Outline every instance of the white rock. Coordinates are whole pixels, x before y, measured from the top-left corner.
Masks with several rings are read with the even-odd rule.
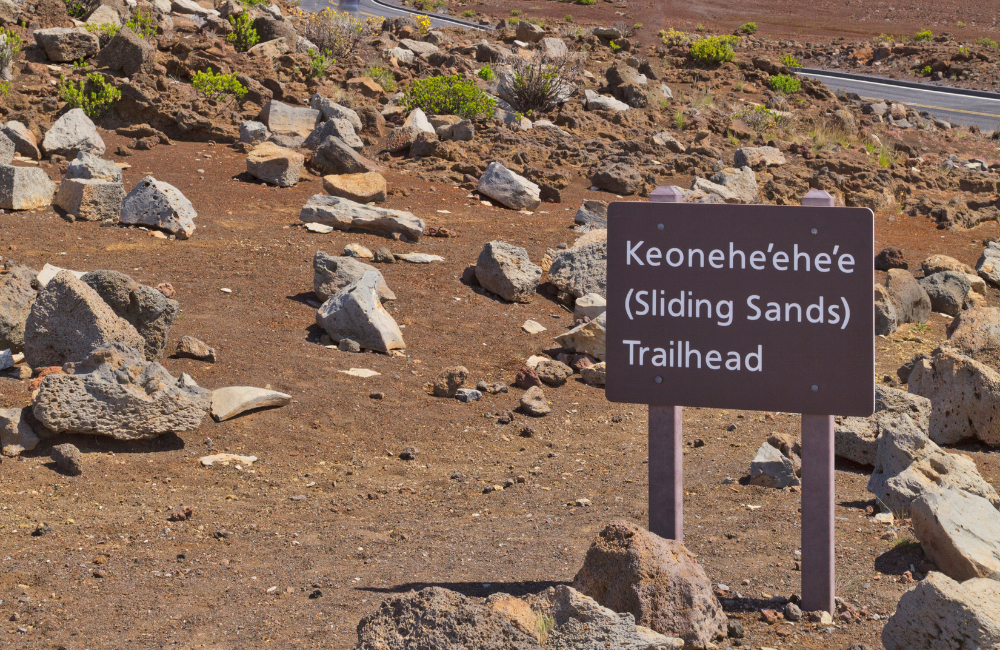
[[[345,338],[356,341],[362,348],[385,352],[396,349],[405,349],[406,346],[398,326],[390,314],[385,310],[379,297],[378,287],[380,275],[372,272],[367,272],[357,281],[343,288],[323,304],[317,311],[317,324],[324,329],[335,342]]]
[[[759,197],[756,175],[750,167],[742,167],[741,169],[727,168],[716,173],[707,180],[703,178],[696,178],[692,185],[692,190],[719,196],[727,203],[742,204],[756,203]]]
[[[534,370],[538,365],[540,363],[544,361],[551,361],[550,357],[539,355],[532,355],[525,361],[525,365]]]
[[[890,617],[881,633],[881,639],[886,650],[952,650],[969,649],[986,650],[1000,647],[1000,582],[991,579],[979,578],[959,583],[941,573],[931,572],[927,577],[901,596],[895,613]]]
[[[216,11],[210,10],[203,7],[193,0],[171,0],[171,8],[173,12],[178,14],[193,15],[204,17],[219,13]]]
[[[286,394],[271,390],[251,387],[227,387],[212,391],[211,411],[212,417],[218,422],[230,419],[247,411],[260,408],[285,406],[291,402],[291,396]]]
[[[0,371],[5,370],[12,368],[15,364],[12,351],[10,349],[6,349],[0,352]]]
[[[328,234],[334,231],[333,227],[318,223],[308,223],[304,226],[307,231],[322,234]]]
[[[373,259],[374,256],[371,250],[357,243],[352,243],[345,246],[344,253],[347,256],[358,259]]]
[[[585,97],[586,109],[590,111],[601,110],[605,110],[619,112],[630,110],[631,107],[627,104],[609,96],[602,96],[591,90],[588,89],[584,91]]]
[[[401,39],[399,42],[399,46],[413,52],[417,55],[427,55],[439,51],[438,47],[431,43],[409,39]]]
[[[82,277],[87,272],[82,272],[64,269],[46,263],[37,276],[37,280],[40,287],[44,287],[62,271],[66,270],[78,279]]]
[[[530,334],[535,334],[543,332],[547,329],[539,323],[533,320],[526,320],[521,326],[524,331]]]
[[[420,253],[397,253],[393,255],[396,259],[411,263],[420,264],[428,264],[434,262],[445,261],[445,258],[435,255]]]
[[[478,183],[477,188],[480,194],[487,196],[511,209],[522,210],[535,210],[541,203],[539,186],[525,178],[511,171],[498,162],[492,162],[482,175]]]
[[[407,50],[399,47],[395,47],[386,51],[400,63],[405,65],[413,62],[415,55],[411,50]]]
[[[255,456],[245,456],[226,453],[220,453],[199,458],[200,465],[207,467],[212,466],[216,463],[227,465],[232,462],[245,466],[250,466],[259,459]]]
[[[310,107],[321,112],[324,120],[337,119],[344,119],[350,122],[356,132],[361,132],[363,125],[357,112],[334,102],[330,99],[316,94],[310,99]]]
[[[25,451],[30,451],[37,446],[39,439],[23,416],[24,411],[18,407],[13,409],[0,409],[0,447],[4,456],[15,457]]]
[[[87,25],[98,25],[108,24],[117,27],[121,26],[122,21],[120,15],[111,7],[107,5],[100,5],[85,21]]]
[[[266,125],[272,134],[308,137],[315,128],[319,120],[320,111],[312,108],[291,106],[272,99],[262,110],[260,116],[260,121]]]
[[[0,165],[0,208],[11,210],[26,210],[51,205],[57,186],[49,178],[45,171],[36,167],[25,167],[6,165]]]
[[[784,455],[777,449],[765,441],[759,449],[750,466],[751,472],[750,484],[774,488],[781,488],[800,485],[800,482],[796,475],[792,459]]]
[[[429,132],[427,133],[435,134],[436,132],[433,126],[428,119],[425,113],[419,108],[414,108],[409,114],[403,123],[403,127],[413,127],[420,131]]]
[[[381,374],[373,370],[360,368],[351,368],[348,370],[340,370],[341,373],[356,377],[367,378],[377,376]]]
[[[42,148],[48,156],[56,154],[69,158],[73,158],[81,151],[99,156],[103,155],[106,149],[106,145],[97,131],[96,126],[81,109],[76,108],[69,111],[59,118],[45,134],[42,144]]]
[[[606,313],[589,322],[582,324],[553,339],[565,349],[572,350],[580,354],[587,354],[600,360],[605,360],[606,354]]]
[[[600,295],[595,293],[589,293],[575,300],[574,315],[576,319],[586,317],[592,320],[606,312],[606,299]]]
[[[143,225],[161,229],[174,234],[181,239],[186,239],[194,233],[196,227],[193,221],[197,214],[189,200],[175,187],[165,182],[156,180],[153,176],[147,176],[139,181],[125,197],[121,213],[121,223],[128,225]]]
[[[986,499],[960,490],[945,488],[940,490],[925,493],[911,503],[911,513],[913,529],[926,555],[943,573],[956,580],[962,581],[974,578],[985,578],[1000,575],[1000,512]]]

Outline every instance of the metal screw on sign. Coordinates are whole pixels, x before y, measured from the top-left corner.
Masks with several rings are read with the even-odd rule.
[[[802,436],[802,496],[801,500],[802,606],[805,611],[834,611],[835,587],[834,504],[834,415],[802,414],[801,430]],[[801,205],[815,207],[835,207],[834,199],[827,191],[810,190],[803,199]],[[822,386],[814,385],[809,388],[813,391],[822,390]]]
[[[683,449],[682,426],[683,408],[679,406],[660,406],[650,405],[648,420],[648,477],[649,531],[663,538],[683,542]],[[650,193],[650,202],[671,203],[683,203],[683,192],[678,186],[660,186]]]

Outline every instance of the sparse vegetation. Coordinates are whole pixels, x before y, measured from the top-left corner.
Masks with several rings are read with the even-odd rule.
[[[679,130],[683,130],[686,126],[686,119],[684,113],[678,109],[675,114],[674,119],[674,123],[675,127]]]
[[[756,22],[748,22],[739,27],[739,32],[745,34],[750,35],[756,33],[758,27]]]
[[[132,18],[127,21],[125,26],[147,41],[157,34],[158,29],[155,21],[153,17],[150,13],[141,13],[137,11]]]
[[[596,0],[576,0],[576,4],[587,6],[594,5],[596,2]]]
[[[933,36],[931,30],[923,30],[916,33],[912,39],[916,42],[927,42],[932,40]]]
[[[780,114],[773,110],[763,106],[755,106],[733,114],[732,119],[741,121],[757,133],[764,133],[777,128],[784,128],[789,124],[790,120],[787,116]]]
[[[671,28],[668,30],[661,30],[658,34],[660,37],[663,44],[670,46],[685,46],[691,44],[692,38],[690,34],[686,32],[680,31]]]
[[[769,87],[774,91],[783,94],[792,94],[801,90],[801,81],[793,76],[782,74],[770,76],[768,81]]]
[[[784,65],[789,68],[799,68],[803,67],[800,61],[797,60],[793,55],[789,54],[783,54],[779,56],[779,61]]]
[[[209,70],[196,72],[192,77],[192,86],[196,91],[210,99],[217,100],[227,96],[232,96],[238,99],[242,98],[248,91],[236,78],[236,74],[217,74]]]
[[[475,12],[471,10],[465,10],[462,14],[462,16],[466,18],[470,18],[474,16]]]
[[[479,116],[492,115],[496,102],[476,86],[474,82],[462,79],[459,75],[446,76],[438,76],[415,80],[408,89],[401,103],[408,109],[420,108],[429,114],[450,115],[458,115],[466,119],[474,119]]]
[[[120,26],[109,23],[105,23],[98,25],[86,25],[85,29],[89,32],[97,34],[101,48],[105,47],[120,30]]]
[[[87,14],[89,10],[88,6],[85,4],[76,0],[64,0],[67,12],[67,13],[71,18],[80,19],[84,18]]]
[[[571,14],[567,14],[565,17],[565,21],[568,22],[573,22],[573,17]]]
[[[396,93],[398,86],[395,76],[389,68],[383,65],[370,65],[365,70],[364,75],[370,78],[381,86],[387,93]]]
[[[983,37],[976,40],[976,44],[990,49],[997,49],[998,45],[997,41],[995,41],[986,37]]]
[[[743,74],[738,74],[735,79],[733,83],[733,89],[737,92],[743,92],[745,89],[745,78]]]
[[[572,94],[575,86],[568,80],[574,76],[576,69],[574,59],[568,56],[550,57],[537,53],[528,58],[517,56],[506,57],[503,62],[503,67],[499,70],[500,84],[510,98],[514,100],[518,109],[525,113],[544,112],[556,107]]]
[[[486,81],[491,81],[496,78],[496,76],[490,64],[484,64],[482,68],[477,72],[477,76],[482,79]]]
[[[318,78],[324,76],[331,65],[337,61],[329,50],[324,51],[320,51],[310,48],[308,54],[310,61],[309,71],[307,76],[310,78]]]
[[[880,44],[887,44],[896,42],[894,36],[884,33],[874,38],[875,43]]]
[[[723,63],[732,61],[736,55],[732,46],[738,39],[732,36],[712,36],[699,39],[690,46],[689,53],[692,59],[699,63],[709,65],[713,64],[717,65]]]
[[[0,79],[7,81],[12,80],[11,69],[11,65],[15,57],[21,50],[23,44],[23,40],[17,33],[5,28],[0,28]]]
[[[318,13],[299,12],[295,14],[299,19],[298,29],[301,36],[313,43],[322,51],[329,51],[337,60],[345,60],[355,53],[363,43],[372,39],[378,32],[382,19],[369,18],[361,21],[347,12],[338,12],[329,7]],[[422,17],[413,17],[420,26],[421,19],[425,19],[429,25],[430,19]]]
[[[920,74],[924,76],[930,76],[932,73],[932,69],[930,65],[926,65],[928,66],[924,66],[920,71]]]
[[[82,109],[87,116],[94,117],[102,115],[111,109],[116,102],[121,99],[121,92],[107,81],[100,73],[89,73],[87,77],[76,83],[62,76],[58,89],[59,97],[71,107]]]
[[[235,16],[230,15],[228,19],[234,29],[227,37],[227,41],[231,43],[238,52],[245,52],[258,43],[260,40],[256,30],[252,27],[252,19],[249,11],[244,11]]]

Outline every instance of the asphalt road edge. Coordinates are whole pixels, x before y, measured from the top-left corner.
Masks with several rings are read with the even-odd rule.
[[[412,14],[423,15],[439,21],[452,24],[454,26],[463,27],[471,29],[484,30],[492,29],[491,27],[454,18],[435,13],[394,5],[378,0],[368,0],[371,4],[396,11],[412,13]]]
[[[1000,93],[944,86],[935,86],[928,84],[886,78],[869,75],[855,74],[823,69],[797,68],[795,72],[873,83],[907,88],[933,92],[938,92],[956,95],[982,98],[996,100],[1000,100]]]

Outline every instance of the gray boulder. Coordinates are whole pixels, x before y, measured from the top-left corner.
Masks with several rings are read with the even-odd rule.
[[[376,272],[368,272],[355,282],[343,288],[327,300],[317,311],[317,324],[324,329],[333,340],[350,339],[357,342],[363,348],[384,352],[396,349],[405,349],[406,345],[397,324],[390,314],[383,308],[379,295],[379,282],[382,275]]]
[[[750,204],[759,202],[759,193],[756,176],[751,168],[743,167],[739,169],[727,168],[714,174],[707,180],[703,178],[695,178],[691,190],[717,195],[727,203],[738,204]]]
[[[877,385],[875,391],[875,414],[869,418],[851,417],[843,418],[835,427],[835,454],[839,457],[864,465],[873,466],[876,461],[878,446],[878,438],[884,426],[889,425],[901,414],[908,415],[921,432],[927,435],[932,404],[928,399],[899,389]]]
[[[941,347],[973,359],[989,366],[994,370],[1000,371],[1000,309],[989,307],[965,309],[954,319],[947,329],[948,339]]]
[[[291,187],[298,183],[306,158],[300,153],[291,149],[280,147],[270,142],[264,142],[256,147],[247,154],[246,163],[248,173],[259,180],[281,187]]]
[[[240,142],[256,146],[268,140],[272,135],[265,124],[256,121],[246,120],[241,123],[239,128],[240,138]]]
[[[930,358],[921,359],[915,364],[908,381],[909,392],[928,398],[933,404],[930,420],[929,437],[939,444],[954,444],[973,437],[991,446],[1000,445],[1000,374],[992,368],[969,357],[961,355],[946,347],[942,347]]]
[[[600,110],[614,112],[623,112],[632,109],[628,104],[610,96],[601,95],[587,88],[584,92],[586,110],[591,111],[595,111]]]
[[[156,47],[142,38],[127,26],[122,26],[116,35],[102,48],[97,56],[96,60],[98,67],[106,67],[117,72],[121,72],[129,77],[143,70],[151,69],[156,64]]]
[[[37,273],[29,268],[22,266],[17,266],[6,273],[0,274],[0,350],[8,349],[15,353],[22,352],[24,345],[25,324],[37,293],[33,286]]]
[[[894,332],[898,329],[899,321],[899,317],[897,313],[895,304],[887,288],[882,285],[877,284],[873,286],[874,302],[874,335],[886,336]],[[929,308],[929,298],[928,300],[928,310]]]
[[[141,352],[120,342],[99,347],[81,361],[66,365],[67,375],[53,374],[45,377],[34,400],[33,415],[47,428],[54,432],[105,436],[120,440],[150,439],[162,434],[192,431],[198,428],[211,404],[210,392],[199,387],[185,374],[179,379],[172,377],[159,363],[146,361]]]
[[[688,148],[671,134],[667,132],[659,132],[650,137],[652,144],[665,147],[673,153],[685,153]]]
[[[943,313],[953,316],[957,315],[965,306],[972,287],[970,280],[966,275],[950,271],[944,271],[924,278],[920,281],[920,285],[927,293],[930,299],[932,309],[937,312]]]
[[[913,650],[920,648],[929,650],[988,649],[1000,647],[1000,582],[985,578],[978,578],[959,583],[941,573],[931,572],[900,598],[895,612],[889,619],[882,630],[881,639],[886,650]]]
[[[313,130],[302,144],[303,148],[315,151],[331,136],[338,138],[345,144],[358,152],[364,148],[364,144],[356,132],[350,121],[340,118],[332,118],[327,121],[321,123]]]
[[[54,202],[58,206],[77,219],[88,221],[95,221],[114,220],[119,218],[125,194],[122,183],[108,182],[96,180],[66,178],[60,184]]]
[[[31,367],[60,366],[68,362],[80,361],[88,357],[93,350],[108,343],[122,343],[138,350],[144,349],[145,341],[128,321],[118,316],[96,291],[70,273],[65,271],[56,275],[36,296],[25,324],[24,351],[26,360]]]
[[[540,41],[544,38],[545,34],[544,28],[538,25],[531,23],[526,20],[520,20],[517,26],[516,33],[517,40],[529,43],[535,43]]]
[[[73,108],[60,117],[45,134],[42,144],[42,148],[46,155],[60,155],[67,158],[73,158],[82,151],[99,156],[105,154],[106,146],[95,125],[81,108]]]
[[[15,457],[26,451],[34,450],[39,441],[39,437],[35,434],[24,415],[24,411],[20,408],[0,409],[0,447],[4,456]]]
[[[800,485],[792,459],[786,456],[779,450],[767,442],[763,442],[750,466],[750,484],[774,488],[781,488]]]
[[[121,184],[123,180],[121,168],[112,162],[82,151],[68,164],[65,179],[74,179],[95,180]]]
[[[82,28],[58,28],[40,29],[34,30],[33,35],[35,41],[43,50],[50,61],[55,62],[68,62],[89,58],[97,54],[100,49],[98,35],[94,32],[89,32]]]
[[[50,179],[45,171],[36,167],[25,167],[6,165],[0,165],[0,208],[11,210],[27,210],[50,205],[56,190],[56,185]]]
[[[0,164],[9,165],[12,163],[16,148],[15,144],[7,135],[0,131]]]
[[[763,147],[744,147],[737,149],[734,155],[734,164],[736,168],[749,167],[753,169],[764,169],[770,166],[779,166],[786,163],[784,156],[778,148],[774,147],[765,146]]]
[[[549,281],[561,290],[571,294],[578,298],[591,293],[606,297],[607,264],[607,240],[605,238],[557,252],[549,269]]]
[[[574,223],[581,225],[586,225],[598,228],[607,228],[607,203],[603,201],[593,200],[584,200],[574,217]]]
[[[137,283],[124,273],[108,270],[100,270],[87,273],[80,280],[95,290],[117,315],[130,323],[144,340],[145,344],[142,349],[148,360],[156,360],[161,358],[169,336],[169,332],[179,311],[179,302],[165,297],[158,289]]]
[[[1000,578],[1000,513],[987,499],[962,491],[948,488],[925,493],[911,503],[912,527],[927,557],[944,573],[953,579],[962,581],[974,578]]]
[[[885,506],[895,513],[911,512],[913,500],[926,493],[936,491],[945,487],[961,490],[985,498],[995,507],[1000,506],[1000,495],[979,473],[974,461],[966,456],[946,452],[920,431],[908,416],[900,415],[893,421],[885,424],[879,437],[878,448],[874,470],[867,487],[868,491],[876,495]]]
[[[411,213],[357,203],[341,197],[314,194],[300,211],[300,220],[305,223],[319,223],[331,226],[338,230],[358,230],[386,236],[398,233],[414,241],[418,240],[425,230],[424,222]]]
[[[18,121],[12,120],[5,125],[2,130],[3,134],[13,142],[15,146],[15,152],[25,157],[36,160],[41,159],[41,154],[34,134],[22,123]]]
[[[509,170],[498,162],[492,162],[479,179],[477,188],[480,193],[497,201],[509,208],[519,210],[535,210],[541,203],[539,186],[525,178]]]
[[[599,170],[591,178],[592,185],[615,194],[624,196],[636,194],[643,188],[644,183],[642,175],[635,169],[623,163],[614,163]]]
[[[180,239],[188,239],[196,229],[193,219],[198,217],[190,201],[175,187],[165,182],[156,180],[153,176],[147,176],[139,181],[125,197],[121,213],[121,223],[129,225],[142,225],[167,231],[175,235]]]
[[[328,136],[319,146],[311,161],[312,165],[325,174],[351,174],[381,171],[381,167],[373,161],[361,155],[342,140],[335,136]]]
[[[382,275],[375,267],[348,256],[332,256],[322,251],[318,251],[313,258],[314,280],[314,292],[323,303],[343,288],[361,279],[365,273],[372,272],[378,274],[378,293],[381,301],[395,300],[395,294],[388,288]]]
[[[291,106],[275,100],[270,100],[263,108],[258,119],[267,126],[271,134],[298,136],[303,138],[308,137],[318,123],[320,115],[320,111],[310,108]]]
[[[894,306],[898,324],[923,323],[929,318],[932,307],[931,299],[922,285],[905,269],[892,269],[888,271],[885,286],[888,296]]]
[[[394,596],[383,602],[375,612],[362,618],[357,627],[358,642],[354,650],[381,650],[411,648],[474,648],[478,650],[542,650],[533,635],[521,630],[505,616],[464,595],[439,587],[427,587],[420,590]]]
[[[995,287],[1000,287],[1000,242],[996,241],[990,241],[977,262],[976,267],[976,271],[986,282]]]
[[[345,119],[351,124],[355,132],[360,132],[363,128],[363,124],[358,113],[351,109],[336,103],[328,98],[315,94],[310,101],[310,107],[321,112],[324,120],[339,119]]]
[[[543,270],[531,262],[525,249],[502,241],[491,241],[485,245],[478,258],[475,268],[476,279],[482,287],[506,300],[513,302],[530,302],[535,293]]]

